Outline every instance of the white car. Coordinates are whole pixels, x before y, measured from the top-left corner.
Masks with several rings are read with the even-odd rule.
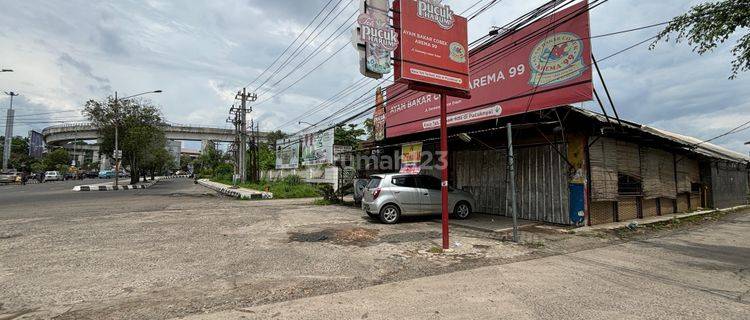
[[[44,179],[45,183],[47,181],[59,181],[63,180],[63,178],[61,174],[59,172],[55,171],[47,171],[45,174]]]

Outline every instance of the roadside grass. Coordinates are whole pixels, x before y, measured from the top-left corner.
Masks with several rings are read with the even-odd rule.
[[[320,197],[321,195],[319,188],[306,182],[297,176],[289,176],[279,181],[269,181],[249,182],[237,185],[240,187],[261,191],[272,192],[274,199],[285,199]],[[212,181],[229,185],[233,185],[231,178],[227,177],[220,177],[218,178],[211,178]]]

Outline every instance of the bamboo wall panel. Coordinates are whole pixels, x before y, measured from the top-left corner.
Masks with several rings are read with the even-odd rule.
[[[592,138],[590,143],[594,142],[589,149],[589,158],[591,169],[591,195],[592,201],[616,201],[618,194],[617,155],[617,147],[614,140],[606,138]]]
[[[689,194],[686,194],[682,193],[684,194],[679,194],[677,197],[677,213],[684,213],[689,211],[689,207],[688,202],[689,198]]]
[[[604,201],[602,202],[592,202],[590,205],[590,216],[591,224],[594,225],[607,223],[611,223],[615,221],[614,216],[614,206],[615,202]]]
[[[618,215],[619,221],[626,221],[638,218],[638,206],[636,198],[621,198],[618,202]]]
[[[696,160],[679,156],[677,158],[677,193],[691,192],[692,183],[697,183],[701,182],[699,164]]]
[[[641,163],[642,179],[644,198],[649,199],[653,199],[662,197],[673,198],[676,196],[675,191],[674,166],[674,157],[671,153],[658,149],[643,147],[640,152],[641,158]]]
[[[643,199],[642,202],[642,209],[643,217],[650,217],[657,216],[658,214],[657,199]]]
[[[617,140],[615,143],[616,145],[616,154],[617,172],[632,176],[637,178],[641,178],[641,162],[639,146],[636,144]]]
[[[663,215],[671,214],[675,213],[674,203],[674,199],[666,198],[661,198],[660,201],[660,209],[661,207],[660,213]]]

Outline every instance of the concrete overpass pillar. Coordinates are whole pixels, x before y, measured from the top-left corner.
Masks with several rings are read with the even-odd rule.
[[[201,145],[201,151],[204,152],[207,148],[213,144],[213,141],[209,140],[202,140]]]
[[[102,171],[109,170],[111,167],[110,160],[108,156],[103,154],[101,155],[100,166],[100,171]]]

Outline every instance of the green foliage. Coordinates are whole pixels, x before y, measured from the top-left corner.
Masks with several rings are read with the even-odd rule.
[[[192,163],[193,163],[193,159],[189,156],[185,155],[181,155],[180,157],[180,161],[179,165],[181,170],[187,171],[188,169],[188,165]]]
[[[340,202],[339,201],[338,194],[334,191],[333,186],[329,184],[322,184],[318,186],[318,188],[319,192],[323,198],[325,200],[329,202],[336,203]]]
[[[367,118],[363,123],[363,125],[365,129],[368,140],[373,140],[374,138],[374,120],[371,118]]]
[[[48,168],[41,162],[35,162],[30,166],[31,172],[36,173],[42,172],[46,170]]]
[[[156,161],[165,159],[158,149],[165,149],[166,139],[161,127],[163,122],[158,108],[144,100],[116,100],[112,97],[108,97],[106,101],[89,100],[85,105],[83,113],[98,129],[102,137],[100,152],[107,154],[111,154],[115,146],[115,131],[118,130],[119,146],[123,153],[122,164],[131,167],[131,183],[138,183],[138,173],[142,170],[147,170],[159,166]]]
[[[366,134],[365,130],[360,128],[355,124],[350,124],[346,126],[339,126],[335,128],[334,137],[335,144],[340,145],[347,146],[351,146],[356,149],[358,148],[361,141],[360,138]]]
[[[275,199],[308,198],[317,197],[321,195],[319,189],[312,185],[305,182],[298,176],[289,176],[279,181],[269,181],[251,182],[239,185],[241,187],[261,191],[267,191],[273,193]],[[215,174],[212,180],[214,181],[230,185],[232,185],[231,176],[223,178],[217,178]]]
[[[213,169],[213,175],[216,179],[225,180],[231,181],[234,173],[234,166],[231,164],[226,163],[222,163],[217,166],[217,167]]]
[[[750,71],[750,34],[747,29],[750,25],[750,0],[724,0],[719,2],[699,4],[693,7],[687,13],[673,19],[658,35],[651,48],[655,47],[656,43],[662,40],[669,41],[672,34],[676,34],[673,39],[677,42],[687,41],[694,51],[701,55],[716,48],[718,44],[724,42],[739,29],[744,33],[738,41],[732,52],[735,58],[732,62],[732,74],[729,79],[734,79],[740,71]]]
[[[258,162],[260,170],[268,170],[275,169],[276,163],[276,154],[273,146],[269,144],[261,143],[259,146],[259,150],[258,154],[259,154]]]
[[[271,149],[275,149],[277,139],[278,140],[284,139],[290,136],[286,133],[285,133],[280,130],[276,130],[268,133],[267,136],[266,141],[267,139],[269,146],[270,144],[273,148]]]
[[[28,170],[32,164],[37,161],[29,156],[29,143],[28,139],[20,136],[16,136],[11,138],[11,152],[8,164],[9,168],[14,168],[18,170]],[[4,148],[0,146],[0,160],[3,156]],[[0,143],[4,143],[5,136],[0,136]]]
[[[60,165],[65,165],[66,167],[69,163],[70,158],[69,153],[64,149],[60,148],[52,151],[46,154],[42,161],[43,166],[44,165],[45,169],[41,171],[48,170],[58,170]]]
[[[283,183],[290,185],[301,185],[306,183],[303,178],[297,175],[290,175],[285,177],[280,181]]]

